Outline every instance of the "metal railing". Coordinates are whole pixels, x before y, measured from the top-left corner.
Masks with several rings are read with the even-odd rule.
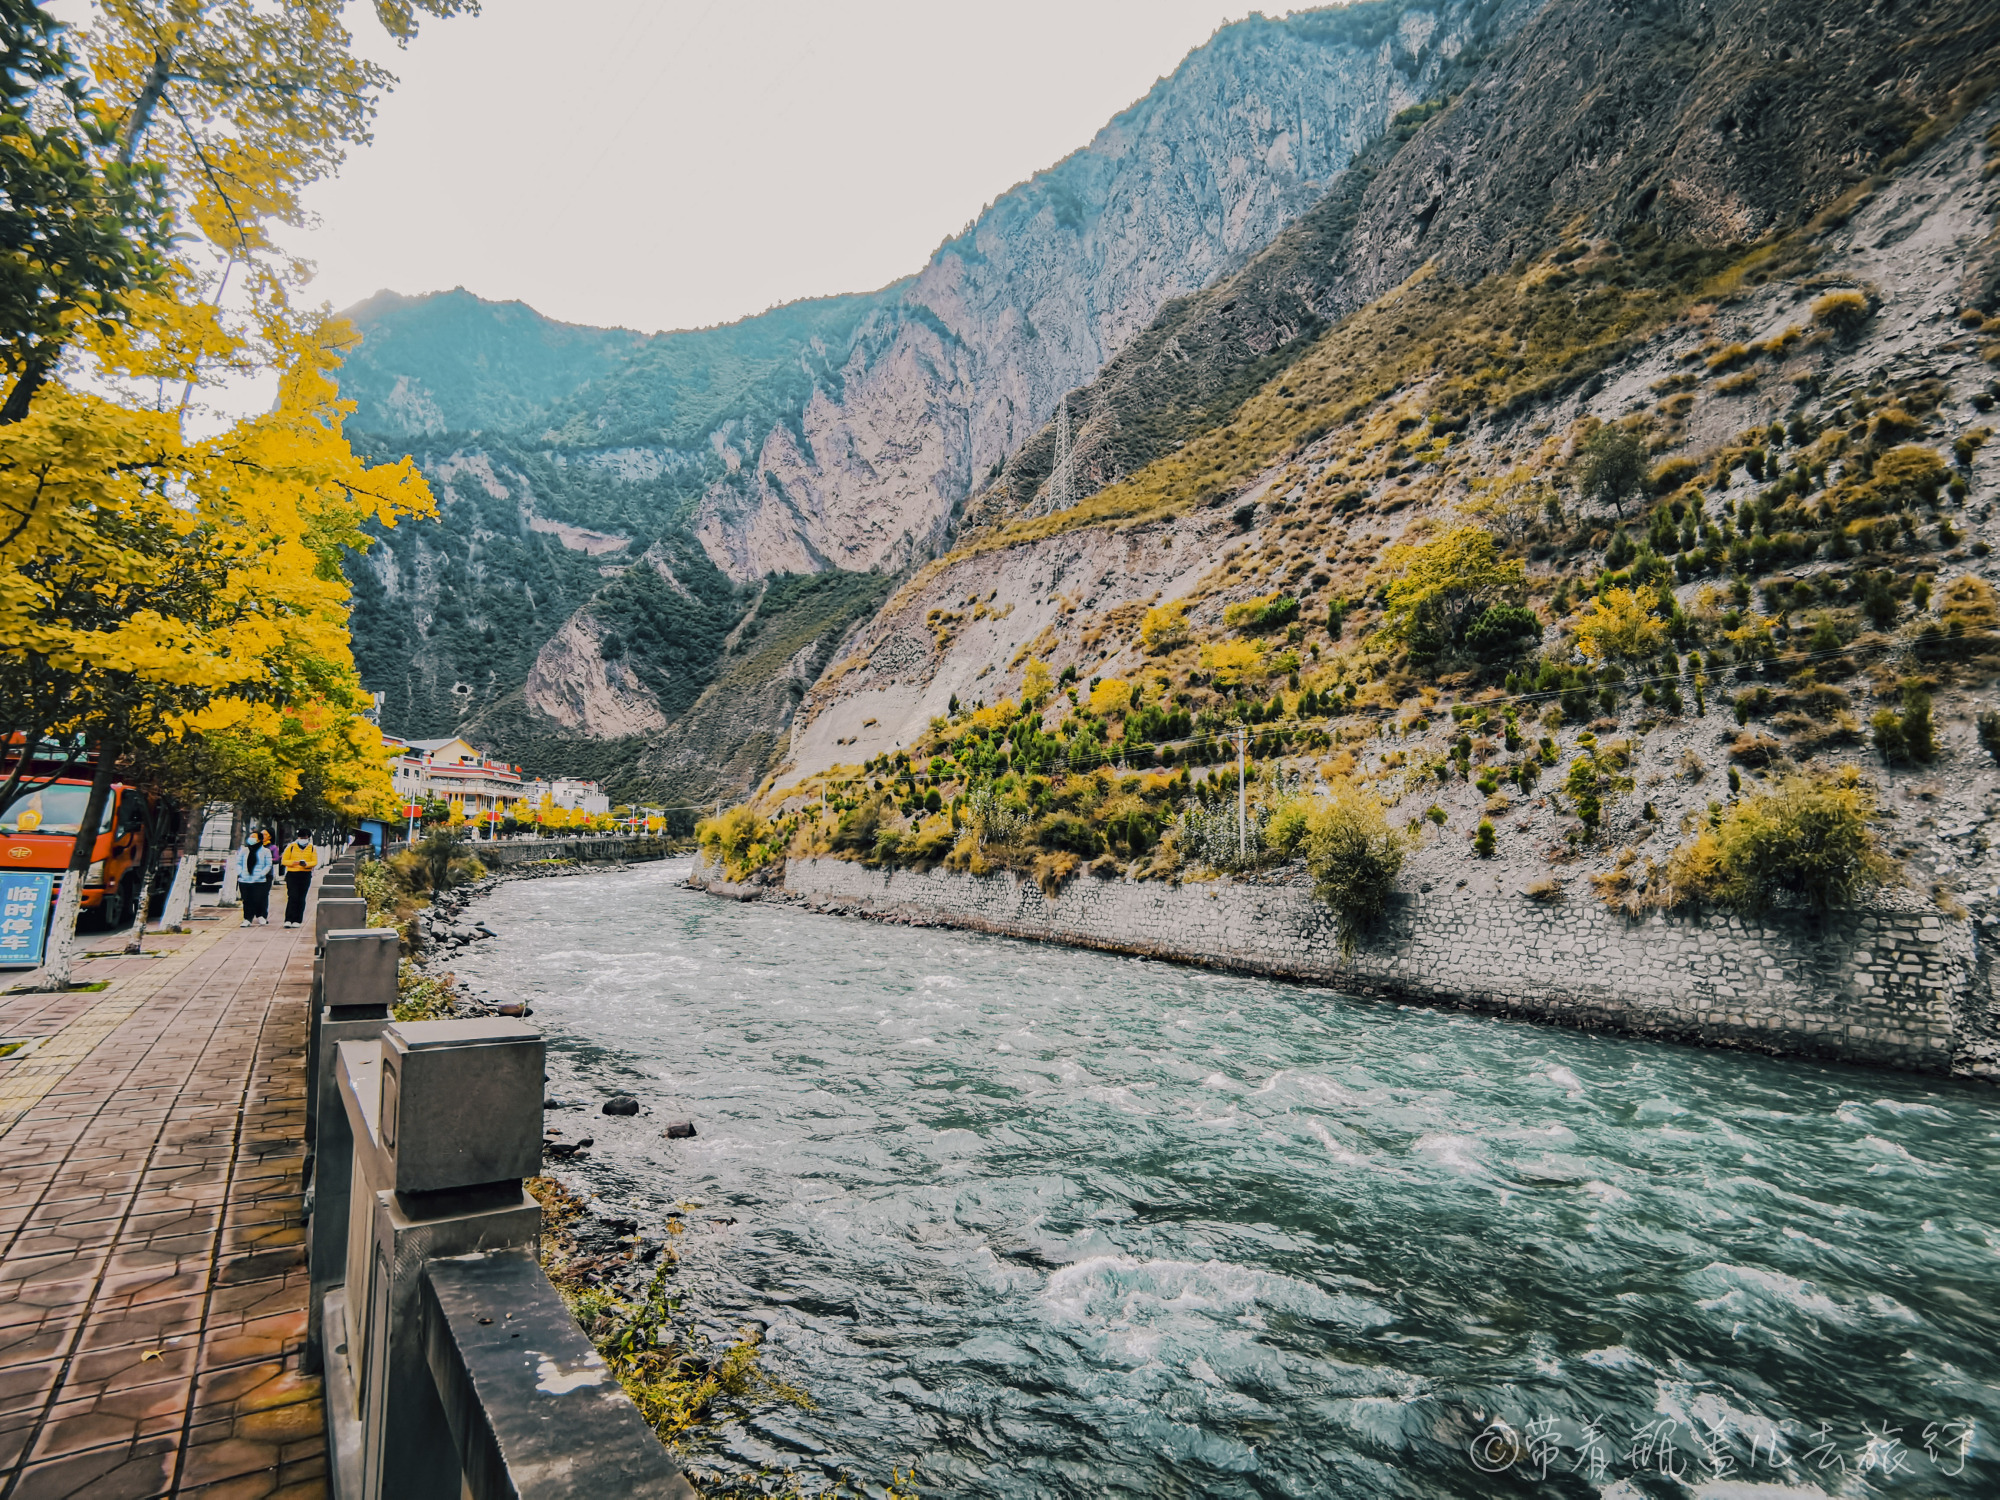
[[[317,957],[308,1063],[309,1366],[323,1373],[332,1487],[337,1500],[526,1500],[612,1495],[694,1500],[694,1492],[575,1322],[537,1262],[541,1210],[522,1184],[541,1164],[544,1043],[535,1029],[508,1019],[394,1023],[397,942],[393,929],[369,929],[339,890],[336,864],[316,914]]]

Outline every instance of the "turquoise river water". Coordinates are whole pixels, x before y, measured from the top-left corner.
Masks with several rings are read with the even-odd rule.
[[[501,935],[464,955],[456,970],[493,998],[527,998],[550,1040],[551,1093],[592,1101],[549,1122],[597,1143],[574,1175],[656,1229],[667,1206],[689,1200],[680,1287],[717,1329],[763,1323],[773,1370],[811,1389],[817,1411],[778,1410],[720,1435],[720,1461],[876,1477],[915,1461],[925,1496],[1708,1496],[2000,1496],[2000,1094],[1947,1081],[1582,1034],[1085,951],[721,901],[684,888],[685,865],[505,884],[477,909]],[[604,1118],[595,1102],[625,1090],[645,1105],[637,1119]],[[695,1119],[696,1140],[664,1140],[663,1124]]]

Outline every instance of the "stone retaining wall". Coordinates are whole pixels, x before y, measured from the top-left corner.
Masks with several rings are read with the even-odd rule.
[[[538,860],[565,859],[584,863],[649,861],[688,855],[686,845],[676,846],[664,838],[640,836],[606,835],[565,839],[473,842],[466,849],[490,869],[506,869]],[[400,842],[389,845],[384,854],[393,854],[409,846]]]
[[[1990,1004],[1971,929],[1905,892],[1819,928],[1784,916],[1753,924],[1732,916],[1622,918],[1589,899],[1547,907],[1521,896],[1456,891],[1404,895],[1371,939],[1344,962],[1329,914],[1302,886],[1218,881],[1180,884],[1074,878],[1053,898],[1015,876],[872,870],[843,860],[792,861],[783,882],[792,897],[829,909],[887,915],[1325,984],[1350,993],[1434,1003],[1593,1028],[1940,1072],[1952,1071],[1955,1032]]]

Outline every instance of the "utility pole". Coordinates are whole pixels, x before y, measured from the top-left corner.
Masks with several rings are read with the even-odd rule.
[[[1247,730],[1245,726],[1239,725],[1234,729],[1239,758],[1239,857],[1247,856],[1247,790],[1246,786]]]

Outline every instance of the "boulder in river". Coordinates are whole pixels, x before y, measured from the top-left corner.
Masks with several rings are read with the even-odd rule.
[[[670,1122],[663,1133],[666,1139],[683,1139],[695,1137],[697,1133],[695,1126],[691,1121]]]
[[[602,1114],[614,1116],[634,1116],[640,1112],[639,1102],[633,1096],[620,1094],[606,1101],[602,1107]]]

